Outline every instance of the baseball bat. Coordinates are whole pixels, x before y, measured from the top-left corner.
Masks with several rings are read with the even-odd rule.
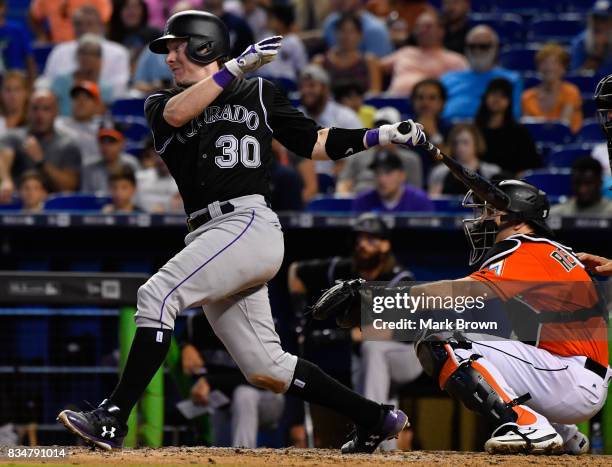
[[[445,164],[456,178],[473,191],[476,196],[499,209],[504,209],[508,207],[510,203],[510,197],[488,180],[475,171],[464,166],[449,156],[444,153],[437,147],[427,140],[425,143],[419,145],[435,159]],[[397,129],[405,135],[411,131],[411,124],[408,122],[402,122]],[[407,148],[413,149],[413,147],[406,145]]]

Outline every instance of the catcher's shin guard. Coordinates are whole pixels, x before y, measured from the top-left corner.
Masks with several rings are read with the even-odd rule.
[[[426,373],[438,381],[441,389],[445,390],[454,398],[461,401],[468,408],[490,419],[497,426],[506,423],[521,423],[519,419],[525,410],[515,407],[530,398],[529,393],[514,400],[510,400],[496,383],[486,369],[476,361],[482,356],[475,354],[468,360],[459,363],[453,351],[453,345],[462,345],[450,339],[446,341],[422,341],[417,344],[417,355]],[[531,413],[526,413],[527,419]]]

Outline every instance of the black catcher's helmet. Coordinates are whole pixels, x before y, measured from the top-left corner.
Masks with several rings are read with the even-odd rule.
[[[188,43],[186,53],[189,59],[200,64],[208,64],[216,60],[229,55],[230,51],[230,44],[229,33],[226,26],[217,16],[203,11],[188,10],[172,15],[166,22],[163,36],[156,39],[149,44],[149,49],[153,52],[159,54],[168,54],[167,41],[171,39],[187,39]]]
[[[548,217],[550,205],[546,193],[534,186],[523,181],[510,179],[499,182],[495,185],[508,196],[505,200],[500,199],[498,205],[478,199],[471,190],[466,194],[462,206],[474,209],[474,218],[464,219],[464,230],[472,249],[470,256],[470,265],[474,265],[482,259],[486,253],[494,244],[497,233],[512,222],[525,222],[532,226],[537,234],[547,237],[555,236],[544,220]],[[500,215],[501,224],[497,225],[494,220]]]
[[[594,98],[600,123],[604,132],[607,134],[608,141],[612,141],[612,74],[611,74],[601,79],[597,86],[594,94]]]

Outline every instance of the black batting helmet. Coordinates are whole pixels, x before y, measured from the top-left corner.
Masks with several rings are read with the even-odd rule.
[[[186,53],[188,58],[194,62],[206,65],[230,54],[230,42],[228,29],[220,18],[204,11],[188,10],[172,15],[166,22],[163,36],[156,39],[149,44],[149,49],[153,52],[159,54],[168,54],[167,41],[171,39],[184,39],[188,40]]]
[[[511,222],[525,222],[533,227],[537,235],[548,237],[554,237],[553,233],[545,221],[549,214],[550,204],[546,193],[525,181],[509,179],[500,182],[495,185],[507,195],[506,199],[500,200],[498,205],[477,199],[471,189],[467,194],[463,202],[464,207],[472,208],[476,211],[474,218],[463,220],[465,233],[472,248],[470,259],[470,265],[479,262],[493,245],[498,232]],[[500,216],[501,226],[495,222],[496,216]]]

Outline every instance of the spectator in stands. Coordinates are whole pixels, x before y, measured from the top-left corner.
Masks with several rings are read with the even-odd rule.
[[[337,8],[336,2],[331,2],[328,0],[293,0],[292,2],[295,6],[296,10],[297,28],[300,31],[309,32],[313,32],[318,36],[324,22],[332,11]]]
[[[233,57],[238,57],[248,47],[255,42],[252,30],[248,24],[244,19],[237,15],[224,10],[223,5],[223,0],[203,0],[202,5],[205,10],[219,17],[225,24],[229,31],[231,47],[231,53]]]
[[[108,39],[123,45],[130,52],[130,61],[133,68],[143,48],[150,42],[161,35],[159,29],[152,27],[148,25],[148,7],[145,0],[113,0],[113,13],[110,20],[108,31]]]
[[[244,19],[251,29],[257,42],[271,35],[268,26],[268,19],[269,9],[277,5],[284,5],[294,7],[284,0],[240,0],[238,1],[228,1],[224,2],[224,10],[231,12]]]
[[[411,101],[414,113],[414,120],[419,122],[424,126],[424,130],[427,136],[427,140],[438,146],[443,146],[451,126],[448,122],[441,117],[447,97],[445,88],[439,80],[429,78],[416,83],[411,94]]]
[[[147,4],[149,12],[149,22],[150,26],[160,29],[160,30],[164,28],[166,20],[175,12],[175,8],[178,3],[189,3],[189,7],[186,9],[196,9],[202,7],[202,0],[145,0]]]
[[[32,28],[35,34],[37,43],[43,43],[52,42],[56,44],[63,42],[71,41],[78,37],[78,26],[74,22],[70,20],[79,9],[85,6],[94,10],[102,23],[103,24],[107,23],[111,17],[112,9],[112,5],[111,0],[77,0],[63,1],[33,0],[29,10]]]
[[[433,204],[428,198],[426,193],[419,188],[406,184],[406,173],[401,158],[392,152],[380,151],[375,157],[369,167],[375,174],[376,188],[365,192],[358,196],[353,202],[353,210],[358,212],[371,211],[377,211],[387,213],[392,213],[408,211],[433,211]]]
[[[460,71],[453,71],[442,76],[441,81],[447,91],[448,97],[443,114],[448,120],[459,119],[470,119],[474,117],[483,93],[490,81],[496,78],[503,78],[512,83],[514,91],[513,111],[515,118],[519,118],[521,114],[521,104],[522,82],[519,74],[496,65],[499,46],[499,38],[493,29],[486,25],[478,25],[471,29],[466,38],[466,56],[469,63],[469,69]]]
[[[165,62],[166,55],[153,53],[147,48],[143,49],[137,61],[133,81],[133,89],[141,92],[147,95],[159,89],[171,87],[173,78],[171,71]]]
[[[442,5],[442,16],[445,28],[444,45],[447,49],[461,54],[465,53],[466,43],[466,37],[470,29],[470,20],[471,0],[443,0]]]
[[[405,25],[409,36],[414,29],[416,20],[423,12],[435,12],[435,9],[428,0],[364,0],[367,10],[379,17],[384,18],[388,18],[392,20],[396,18],[401,20]]]
[[[24,171],[34,168],[38,169],[48,180],[50,191],[77,191],[79,184],[79,178],[81,166],[81,156],[79,148],[71,138],[55,131],[54,124],[58,113],[57,100],[51,91],[43,89],[35,91],[32,95],[29,103],[27,128],[12,130],[0,139],[0,197],[5,203],[14,191],[14,180],[18,179]]]
[[[100,74],[100,81],[106,86],[113,86],[113,95],[116,99],[125,93],[130,76],[130,63],[128,50],[123,45],[104,39],[104,24],[98,11],[90,4],[76,10],[72,16],[76,39],[86,34],[93,34],[100,37],[102,52],[102,66]],[[52,82],[58,75],[70,73],[77,68],[77,50],[78,44],[77,40],[71,40],[55,46],[49,56],[45,68],[44,75],[45,81]]]
[[[7,129],[22,127],[26,125],[28,103],[30,92],[30,86],[26,75],[20,71],[15,70],[4,73],[0,90],[0,134],[4,134]]]
[[[141,208],[134,203],[135,194],[137,189],[136,180],[133,169],[127,165],[121,165],[108,175],[108,184],[110,188],[111,203],[106,205],[102,209],[103,213],[133,213],[144,212]]]
[[[402,164],[406,178],[405,183],[418,188],[422,188],[422,167],[421,158],[414,151],[391,144],[386,146],[379,146],[370,149],[353,158],[348,158],[338,178],[336,189],[337,194],[358,194],[375,189],[376,185],[376,174],[372,164],[380,153],[397,155]],[[374,119],[374,126],[378,127],[382,125],[400,121],[401,117],[399,112],[394,107],[383,107],[376,112]]]
[[[475,171],[482,176],[489,179],[501,172],[500,166],[481,161],[480,158],[485,151],[486,145],[484,138],[476,126],[465,123],[461,123],[454,126],[449,135],[450,155],[464,166]],[[431,171],[429,179],[429,194],[432,196],[443,194],[450,195],[464,195],[468,190],[464,184],[455,178],[446,165],[440,163]]]
[[[101,117],[104,109],[98,85],[92,81],[79,81],[70,89],[71,105],[71,116],[60,116],[56,122],[56,130],[65,132],[71,136],[79,147],[81,152],[83,168],[100,160],[100,153],[98,141],[98,131],[102,122]]]
[[[187,327],[187,337],[181,352],[183,370],[186,374],[194,376],[200,375],[191,391],[191,399],[195,404],[207,406],[212,391],[220,391],[230,402],[229,413],[223,407],[216,410],[212,416],[212,423],[215,436],[215,445],[222,446],[229,444],[234,447],[257,448],[257,435],[260,428],[273,428],[277,426],[283,413],[284,403],[284,395],[254,387],[248,383],[219,339],[214,333],[204,314],[199,314],[188,318]],[[226,441],[223,436],[224,426],[228,425],[228,417],[231,428],[231,439]]]
[[[336,0],[333,4],[334,12],[328,15],[324,22],[323,26],[325,39],[328,47],[333,47],[336,42],[335,27],[336,23],[343,14],[352,13],[358,16],[361,22],[362,28],[362,41],[359,48],[363,52],[368,52],[380,57],[386,56],[393,50],[388,30],[383,20],[377,17],[364,9],[363,0]]]
[[[27,72],[31,80],[36,76],[36,66],[32,52],[30,36],[30,33],[23,23],[15,21],[7,20],[6,16],[7,10],[7,4],[6,0],[0,0],[0,72],[4,73],[8,70],[19,70]]]
[[[587,27],[585,31],[578,35],[571,43],[571,55],[570,70],[574,71],[595,73],[599,75],[604,75],[612,73],[612,2],[609,0],[598,0],[590,11],[588,17]]]
[[[299,85],[300,96],[302,105],[300,109],[309,117],[316,121],[322,127],[361,128],[361,123],[356,113],[352,110],[335,102],[331,97],[330,92],[330,78],[326,71],[318,65],[309,65],[302,72]],[[334,168],[340,168],[341,164],[335,165],[333,161],[316,161],[316,172],[321,173],[334,174]]]
[[[388,94],[408,97],[416,83],[426,78],[438,78],[448,72],[455,70],[463,70],[467,68],[468,64],[466,60],[462,55],[448,50],[443,47],[444,30],[440,17],[435,13],[427,12],[420,15],[415,24],[414,33],[416,41],[416,46],[406,46],[383,58],[381,62],[384,71],[392,73]]]
[[[272,34],[283,36],[280,52],[275,60],[259,69],[258,73],[262,76],[273,78],[281,78],[297,82],[300,71],[308,64],[308,58],[306,50],[302,41],[298,35],[293,32],[295,19],[294,7],[290,4],[274,3],[268,10],[268,25]]]
[[[353,81],[372,94],[379,94],[382,90],[382,79],[380,65],[376,56],[370,53],[362,53],[359,49],[363,34],[361,19],[355,13],[348,13],[341,16],[334,24],[336,43],[323,55],[313,57],[313,63],[320,65],[327,71],[333,83],[344,81]]]
[[[540,167],[541,161],[532,138],[527,128],[516,121],[513,116],[511,106],[513,99],[513,87],[508,80],[500,78],[490,82],[482,98],[478,112],[475,119],[475,123],[484,136],[486,144],[486,152],[482,155],[482,160],[498,165],[505,171],[515,176],[525,170]]]
[[[120,130],[120,127],[107,125],[100,128],[97,133],[101,160],[84,167],[82,178],[81,191],[91,193],[96,193],[107,194],[109,191],[109,175],[123,167],[128,167],[135,173],[140,167],[138,160],[133,156],[124,152],[124,136]]]
[[[22,211],[28,213],[42,212],[44,208],[44,204],[48,196],[48,191],[44,177],[36,170],[26,170],[21,176],[19,182],[19,196],[22,202]]]
[[[71,115],[71,110],[72,102],[70,93],[75,84],[85,81],[89,81],[97,84],[99,91],[99,96],[104,103],[111,104],[113,100],[113,88],[104,82],[101,77],[102,59],[102,45],[100,37],[92,34],[85,34],[79,38],[76,52],[77,68],[73,72],[64,74],[57,75],[53,80],[50,87],[58,99],[60,114],[66,116]]]
[[[170,175],[168,168],[161,158],[154,150],[152,137],[146,141],[144,150],[141,157],[141,162],[142,168],[135,172],[138,189],[136,196],[137,202],[145,211],[154,213],[169,212],[181,212],[183,208],[182,199],[175,181]]]
[[[550,213],[554,215],[565,216],[578,216],[583,215],[604,216],[608,217],[612,216],[612,200],[602,197],[602,166],[598,161],[588,156],[576,159],[572,165],[572,188],[573,196],[565,202],[551,207]]]
[[[582,125],[582,100],[579,88],[568,81],[563,81],[563,77],[567,71],[570,57],[568,52],[558,44],[548,43],[537,52],[535,59],[537,69],[542,81],[539,85],[524,91],[522,98],[522,109],[524,117],[536,117],[548,121],[560,121],[571,127],[573,133],[578,132]]]
[[[356,112],[360,119],[364,128],[371,128],[374,124],[374,117],[376,112],[376,108],[370,105],[364,104],[364,97],[365,91],[361,85],[351,80],[334,83],[333,92],[336,102],[349,108]]]

